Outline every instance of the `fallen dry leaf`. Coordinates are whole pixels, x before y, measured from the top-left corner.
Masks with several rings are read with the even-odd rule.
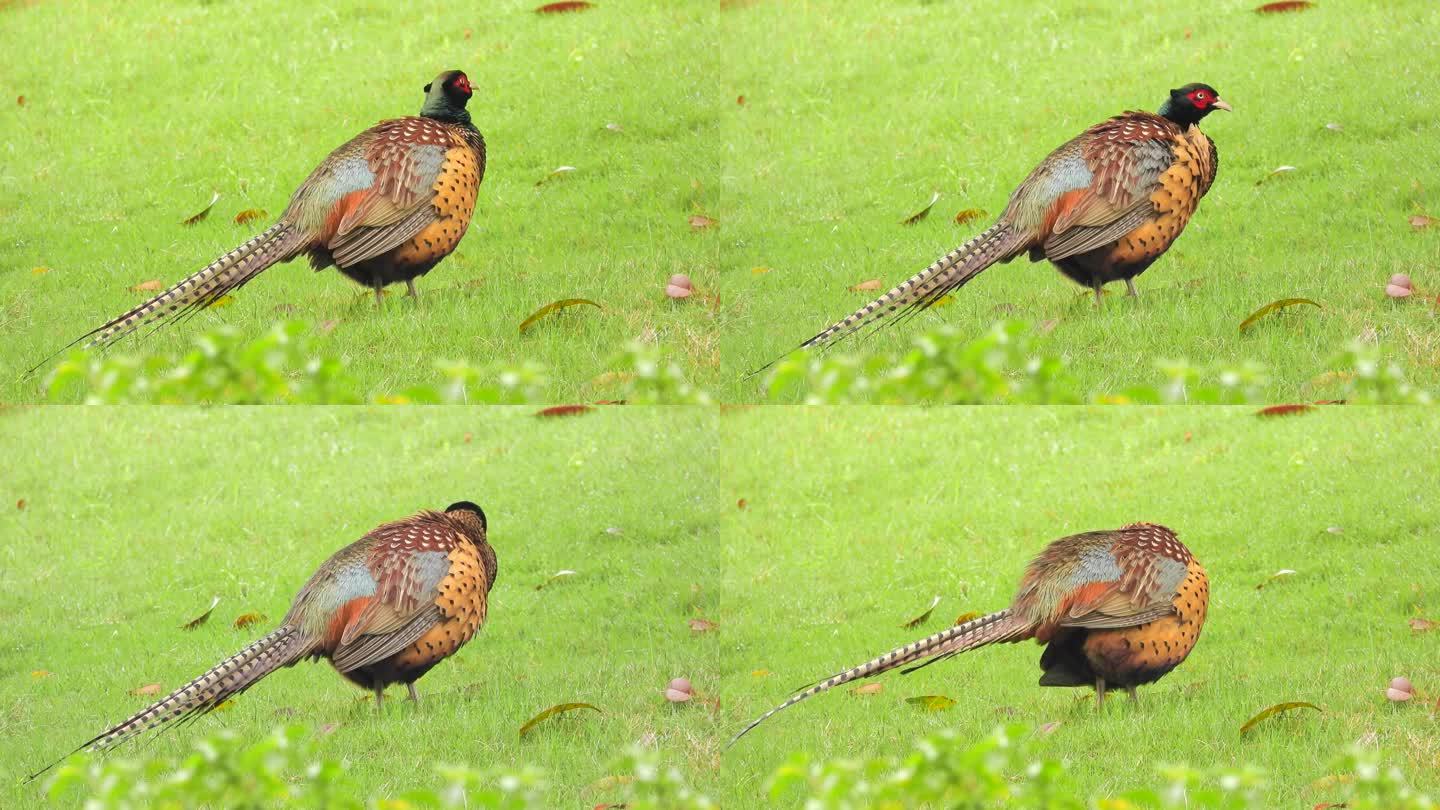
[[[1409,620],[1408,624],[1414,633],[1428,632],[1435,629],[1440,626],[1440,622],[1420,617],[1416,617]]]
[[[1245,319],[1239,326],[1239,331],[1244,332],[1260,319],[1286,308],[1298,305],[1307,305],[1322,309],[1322,305],[1310,299],[1302,298],[1287,298],[1274,301],[1258,309]]]
[[[235,224],[243,226],[268,217],[268,213],[263,209],[254,208],[244,210],[236,214],[233,220]]]
[[[51,272],[51,268],[44,266],[39,266],[32,268],[31,273],[34,275],[43,275]]]
[[[330,722],[322,725],[319,729],[320,736],[327,736],[333,733],[341,727],[341,724],[336,722]]]
[[[559,581],[566,578],[577,575],[576,571],[566,569],[558,571],[539,584],[535,586],[534,590],[538,591]]]
[[[690,227],[695,231],[700,231],[715,226],[718,222],[716,219],[703,215],[696,214],[689,217],[688,220]]]
[[[588,299],[572,298],[553,302],[541,307],[524,320],[519,326],[519,330],[522,334],[543,317],[570,307],[586,305],[600,309],[604,309],[597,303]]]
[[[214,205],[221,197],[220,192],[214,192],[211,200],[201,211],[183,220],[181,225],[188,226],[192,226],[204,220],[208,215]]]
[[[25,510],[27,506],[27,500],[23,498],[17,499],[16,506],[17,510]]]
[[[936,595],[926,610],[919,615],[903,623],[901,627],[907,629],[912,629],[919,626],[928,620],[941,600],[942,596]]]
[[[954,224],[959,225],[964,225],[972,222],[987,216],[987,214],[984,210],[976,208],[970,208],[959,211],[953,219]]]
[[[852,689],[851,693],[857,695],[871,695],[880,693],[883,689],[883,683],[877,682],[871,682]]]
[[[35,679],[41,679],[52,675],[53,673],[47,670],[38,669],[30,671],[31,677]]]
[[[1264,407],[1256,413],[1257,416],[1268,417],[1289,415],[1293,415],[1313,410],[1315,406],[1302,403],[1297,404],[1281,404]]]
[[[756,669],[751,672],[752,677],[764,677],[768,676],[772,674],[770,670],[761,668],[763,669]]]
[[[909,704],[914,705],[928,711],[941,711],[949,709],[956,705],[956,701],[946,696],[940,695],[927,695],[907,698],[905,702]]]
[[[737,105],[742,106],[746,103],[746,96],[742,94],[737,97],[737,102],[736,100]]]
[[[981,616],[980,612],[971,611],[959,615],[955,620],[952,626],[957,626],[973,620]]]
[[[849,287],[848,290],[852,292],[863,292],[879,290],[882,286],[881,279],[870,279]]]
[[[129,288],[132,292],[143,292],[158,291],[164,289],[164,283],[157,279],[152,279],[137,284]]]
[[[1289,174],[1297,170],[1297,166],[1283,165],[1272,170],[1266,175],[1257,180],[1255,184],[1257,186],[1262,185],[1273,178]]]
[[[593,4],[584,0],[563,0],[560,2],[554,2],[543,5],[536,8],[535,12],[541,14],[551,14],[583,11],[593,8]]]
[[[712,631],[718,627],[718,623],[702,618],[695,618],[688,621],[692,634],[697,635]]]
[[[1413,215],[1409,217],[1409,224],[1416,230],[1422,230],[1440,222],[1440,219],[1427,215]]]
[[[1261,590],[1270,584],[1286,577],[1295,575],[1297,571],[1289,569],[1281,569],[1256,586],[1256,591]]]
[[[926,218],[936,202],[940,199],[941,195],[939,191],[934,191],[929,202],[920,210],[902,220],[900,224],[909,226],[916,224]]]
[[[151,683],[136,688],[129,691],[129,694],[133,696],[152,696],[161,694],[162,688],[159,683]]]
[[[247,612],[237,617],[232,623],[232,627],[237,630],[243,630],[255,624],[266,621],[268,617],[261,613],[257,612]]]
[[[1260,712],[1246,722],[1240,729],[1240,734],[1244,735],[1265,719],[1280,713],[1300,708],[1306,708],[1324,712],[1319,707],[1312,703],[1300,701],[1279,703],[1269,707]]]
[[[1309,9],[1314,5],[1310,0],[1279,0],[1276,2],[1272,2],[1261,5],[1254,10],[1258,13],[1273,13],[1294,12]]]
[[[601,713],[599,708],[589,703],[575,702],[556,704],[540,712],[520,727],[518,734],[522,737],[543,721],[551,717],[568,712],[581,709],[586,709]]]
[[[220,601],[220,597],[217,595],[212,598],[210,606],[203,613],[180,626],[182,630],[193,630],[198,628],[207,622],[211,614]]]
[[[207,308],[220,308],[232,305],[236,298],[231,294],[226,294],[206,305]]]
[[[582,415],[594,409],[591,406],[583,404],[568,404],[548,407],[537,412],[534,416],[541,417],[553,417]]]
[[[560,166],[550,172],[535,183],[536,188],[542,186],[557,178],[563,177],[578,170],[576,167],[565,165],[567,166]]]
[[[17,106],[24,106],[26,103],[26,96],[22,94],[17,97]]]
[[[751,268],[752,275],[758,275],[765,274],[771,272],[771,268],[767,266],[759,266]]]
[[[1062,725],[1061,721],[1050,721],[1040,726],[1037,730],[1037,734],[1041,736],[1049,736]]]

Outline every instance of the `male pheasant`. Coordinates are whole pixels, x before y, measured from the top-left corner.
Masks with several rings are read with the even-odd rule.
[[[1027,253],[1031,261],[1047,259],[1069,278],[1094,290],[1098,306],[1103,284],[1124,279],[1130,295],[1135,295],[1134,279],[1173,245],[1215,180],[1219,156],[1213,143],[1196,125],[1213,110],[1231,110],[1210,85],[1195,83],[1173,90],[1157,114],[1132,110],[1092,127],[1052,152],[1013,192],[1003,213],[989,228],[865,306],[806,341],[800,348],[826,345],[898,312],[895,323],[932,305],[991,266]]]
[[[143,326],[194,313],[242,286],[273,265],[306,255],[316,270],[333,265],[349,278],[374,289],[378,303],[383,286],[403,281],[415,296],[414,279],[423,275],[455,249],[468,228],[486,165],[485,142],[466,109],[473,88],[463,71],[445,71],[423,89],[427,95],[419,115],[382,121],[333,151],[295,191],[285,211],[271,227],[155,297],[98,327],[69,345],[88,339],[88,346],[106,346]]]
[[[279,627],[152,705],[86,742],[76,750],[104,751],[145,732],[209,712],[229,698],[242,693],[270,673],[304,660],[327,659],[342,676],[374,693],[379,710],[387,685],[405,683],[412,699],[419,701],[414,682],[469,641],[486,619],[489,592],[497,575],[497,558],[487,539],[487,520],[481,508],[470,502],[457,502],[441,513],[427,510],[398,521],[383,524],[327,559],[302,588]]]
[[[1029,564],[1011,607],[964,623],[899,648],[807,688],[749,724],[732,739],[730,745],[772,715],[822,691],[906,665],[905,673],[976,648],[999,642],[1011,643],[1033,638],[1046,647],[1040,659],[1040,686],[1095,686],[1098,710],[1108,688],[1125,688],[1134,699],[1136,686],[1154,682],[1185,660],[1198,639],[1208,609],[1208,578],[1203,568],[1170,528],[1139,522],[1117,530],[1088,532],[1056,539]]]

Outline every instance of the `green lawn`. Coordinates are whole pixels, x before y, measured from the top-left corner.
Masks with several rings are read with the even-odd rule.
[[[717,174],[712,144],[721,112],[712,53],[694,48],[707,26],[702,7],[634,1],[583,14],[536,15],[531,1],[477,5],[350,3],[323,12],[289,2],[173,3],[142,0],[122,6],[91,2],[0,5],[0,132],[0,319],[7,337],[0,349],[0,401],[38,399],[43,375],[22,380],[20,373],[79,335],[146,298],[129,288],[151,279],[173,284],[262,228],[234,225],[237,212],[258,207],[278,216],[292,192],[328,152],[380,119],[418,113],[424,85],[445,68],[464,68],[477,89],[469,110],[489,143],[489,163],[472,226],[456,252],[418,283],[418,305],[396,288],[380,313],[362,288],[332,270],[316,274],[303,261],[273,268],[236,295],[236,303],[117,350],[168,354],[187,349],[198,332],[223,321],[257,337],[278,319],[336,322],[326,338],[332,355],[346,358],[374,395],[439,381],[433,358],[465,359],[480,364],[536,361],[550,368],[557,398],[607,398],[605,384],[590,385],[620,345],[633,338],[663,343],[697,383],[719,379],[717,316],[704,295],[674,304],[662,292],[671,273],[688,273],[701,293],[715,293],[720,242],[713,233],[692,232],[688,217],[706,211]],[[606,308],[572,311],[521,335],[516,327],[532,312],[553,300],[590,298]],[[223,195],[205,221],[189,229],[179,224],[209,201],[213,189]],[[536,185],[560,165],[577,171]]]
[[[384,717],[323,663],[278,672],[221,713],[122,754],[175,755],[218,727],[255,740],[281,722],[339,726],[319,743],[323,756],[347,760],[360,785],[382,796],[434,783],[433,763],[540,767],[551,775],[553,806],[595,805],[609,794],[585,790],[628,743],[646,740],[725,807],[754,806],[764,778],[796,749],[824,756],[895,754],[938,727],[978,739],[1002,721],[1062,724],[1039,744],[1042,754],[1066,760],[1087,790],[1109,793],[1154,782],[1153,762],[1257,766],[1270,772],[1274,797],[1320,803],[1330,795],[1308,787],[1346,745],[1366,737],[1431,793],[1439,791],[1440,733],[1423,706],[1390,707],[1381,695],[1388,678],[1404,673],[1432,700],[1440,695],[1440,632],[1412,635],[1407,619],[1440,614],[1433,578],[1436,462],[1423,449],[1440,424],[1421,411],[1337,407],[1290,419],[1260,420],[1247,409],[752,409],[612,408],[574,419],[537,420],[525,409],[357,409],[48,409],[0,414],[0,433],[12,459],[0,481],[0,747],[0,806],[32,804],[35,790],[17,778],[145,704],[128,691],[153,682],[172,689],[264,632],[231,629],[236,615],[257,610],[277,620],[315,565],[381,521],[467,497],[486,508],[501,566],[488,625],[470,645],[419,682],[425,702],[413,708],[397,689]],[[908,677],[886,676],[879,696],[823,695],[777,716],[722,756],[728,737],[794,687],[941,628],[958,613],[1003,607],[1027,559],[1058,535],[1143,519],[1172,525],[1212,574],[1211,618],[1192,658],[1130,705],[1121,695],[1097,718],[1083,691],[1037,688],[1039,650],[1030,644],[985,649]],[[574,700],[596,703],[605,714],[559,719],[520,740],[517,728],[543,707]],[[1242,740],[1237,729],[1255,711],[1284,700],[1313,700],[1326,712],[1274,719]],[[659,690],[680,674],[720,707],[666,705]],[[943,693],[959,702],[949,711],[925,715],[901,699]],[[178,627],[221,595],[212,620],[192,633]],[[938,594],[944,599],[923,628],[900,629]],[[534,587],[562,568],[580,573],[537,592]],[[687,621],[700,616],[719,626],[694,636]],[[1298,572],[1257,590],[1278,569]]]
[[[1000,317],[1046,325],[1035,351],[1065,357],[1092,396],[1161,381],[1157,359],[1268,367],[1270,400],[1337,395],[1329,357],[1353,338],[1377,343],[1425,388],[1440,385],[1440,330],[1435,306],[1419,298],[1394,304],[1381,291],[1391,273],[1408,272],[1422,291],[1440,294],[1440,225],[1414,230],[1411,215],[1440,215],[1440,102],[1426,82],[1440,71],[1440,7],[1428,0],[1325,2],[1301,14],[1255,15],[1256,0],[1150,4],[1142,15],[1116,4],[1068,2],[673,3],[613,0],[581,14],[534,15],[530,0],[476,6],[352,3],[322,13],[279,2],[178,4],[141,0],[123,6],[85,2],[0,6],[0,90],[26,103],[0,105],[6,159],[0,171],[0,401],[38,399],[43,379],[19,373],[73,338],[143,299],[134,284],[181,279],[254,232],[231,221],[244,208],[279,213],[292,190],[328,151],[378,119],[417,111],[421,86],[442,68],[466,68],[479,89],[471,106],[492,158],[471,231],[456,253],[422,281],[419,303],[392,297],[382,313],[348,279],[295,264],[270,270],[227,306],[120,351],[173,354],[217,322],[260,336],[277,319],[302,319],[324,329],[329,353],[347,360],[372,397],[439,380],[434,358],[547,366],[556,399],[616,397],[615,350],[631,338],[661,344],[693,381],[723,400],[758,400],[761,381],[742,377],[873,296],[846,289],[871,278],[893,285],[979,230],[986,220],[955,226],[960,209],[1000,212],[1010,191],[1049,151],[1087,126],[1128,108],[1155,108],[1170,88],[1194,79],[1213,83],[1236,108],[1204,122],[1222,153],[1219,179],[1178,245],[1139,280],[1140,300],[1111,296],[1103,312],[1052,267],[1021,262],[989,270],[945,306],[849,352],[893,351],[938,322],[978,335]],[[1297,295],[1325,305],[1285,313],[1242,335],[1236,326],[1264,303]],[[540,305],[577,296],[606,307],[571,311],[523,335],[516,326]],[[691,274],[700,295],[674,303],[661,292],[670,273]],[[188,229],[178,222],[222,192],[208,220]],[[899,225],[935,192],[943,195],[925,221]],[[562,164],[578,171],[536,185]],[[714,222],[695,231],[692,214]]]
[[[1264,16],[1250,11],[1260,0],[1147,3],[1142,10],[1120,3],[978,1],[970,2],[842,3],[757,3],[724,16],[723,35],[732,59],[726,81],[747,103],[730,111],[722,131],[727,203],[716,210],[727,236],[722,278],[731,312],[723,330],[722,354],[726,368],[754,369],[875,297],[846,288],[872,278],[893,286],[982,229],[988,218],[957,228],[951,218],[972,207],[998,215],[1014,187],[1054,148],[1089,126],[1126,109],[1156,109],[1170,88],[1192,81],[1209,82],[1236,108],[1203,122],[1221,153],[1218,179],[1177,246],[1138,279],[1139,300],[1108,295],[1104,311],[1052,266],[1021,261],[992,268],[958,293],[955,302],[847,351],[897,350],[928,325],[954,323],[978,335],[1000,317],[1055,323],[1036,348],[1066,358],[1093,392],[1114,392],[1134,383],[1159,383],[1156,358],[1268,366],[1273,399],[1326,394],[1327,387],[1306,388],[1335,349],[1358,336],[1378,342],[1429,389],[1440,383],[1440,328],[1434,308],[1417,301],[1394,305],[1382,293],[1389,275],[1403,271],[1432,296],[1440,291],[1440,227],[1414,232],[1407,219],[1423,210],[1440,217],[1440,97],[1422,88],[1440,69],[1440,6],[1427,0],[1322,2],[1306,13]],[[1325,310],[1302,310],[1240,335],[1237,326],[1248,314],[1274,299],[1315,298]],[[933,190],[943,195],[927,218],[911,228],[899,223],[929,201]],[[1257,184],[1282,164],[1296,171]],[[733,390],[736,397],[754,396],[751,386]]]

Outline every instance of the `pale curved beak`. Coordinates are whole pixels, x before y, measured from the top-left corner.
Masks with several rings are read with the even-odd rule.
[[[1218,98],[1217,98],[1211,106],[1216,109],[1227,111],[1232,111],[1232,107],[1226,102]]]

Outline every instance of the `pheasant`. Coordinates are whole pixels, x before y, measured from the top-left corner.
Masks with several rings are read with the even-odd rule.
[[[1027,254],[1032,262],[1047,259],[1073,280],[1094,290],[1098,307],[1103,284],[1123,279],[1131,296],[1137,294],[1132,280],[1173,245],[1215,180],[1219,156],[1213,143],[1196,125],[1212,111],[1232,109],[1210,85],[1195,83],[1173,90],[1157,114],[1132,110],[1092,127],[1052,152],[1013,192],[1003,213],[989,228],[865,306],[804,342],[799,349],[830,344],[899,311],[895,324],[932,305],[991,266]]]
[[[146,325],[192,314],[236,290],[273,265],[306,255],[316,271],[332,265],[347,277],[374,289],[378,303],[384,286],[404,281],[411,296],[416,295],[414,283],[456,248],[468,228],[486,165],[485,142],[466,109],[473,88],[463,71],[446,71],[425,87],[426,98],[419,115],[382,121],[333,151],[296,190],[283,214],[271,227],[155,297],[100,326],[70,344],[89,339],[88,347],[106,346]]]
[[[804,689],[749,724],[730,741],[730,746],[771,716],[803,700],[840,685],[908,665],[904,673],[985,645],[1034,639],[1046,647],[1040,659],[1040,686],[1095,686],[1097,709],[1102,708],[1107,688],[1125,688],[1134,699],[1136,687],[1156,681],[1185,660],[1198,639],[1208,608],[1208,578],[1203,568],[1170,528],[1137,522],[1117,530],[1088,532],[1056,539],[1030,563],[1009,608],[969,621],[896,649]]]
[[[489,592],[497,575],[497,558],[487,539],[487,519],[479,506],[464,500],[447,507],[443,513],[425,510],[399,521],[383,524],[326,560],[301,589],[279,627],[150,706],[84,743],[76,750],[103,751],[150,730],[193,719],[246,690],[271,673],[304,660],[327,659],[342,676],[375,694],[377,710],[383,706],[383,690],[391,684],[406,683],[411,698],[418,702],[415,681],[470,640],[486,619]],[[30,776],[31,780],[53,767],[55,763]]]

